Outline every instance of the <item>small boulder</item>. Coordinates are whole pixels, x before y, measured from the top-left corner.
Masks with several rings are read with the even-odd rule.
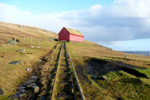
[[[40,48],[40,46],[36,46],[36,48]]]
[[[6,44],[15,45],[15,40],[10,40],[5,43]]]
[[[48,56],[44,56],[43,59],[40,59],[45,62],[50,62],[50,58],[49,60]]]
[[[105,75],[104,74],[102,78],[105,80],[108,80],[108,77]]]
[[[21,61],[13,61],[8,64],[11,64],[16,65],[21,63]]]
[[[125,55],[124,58],[125,56],[125,58],[129,56]]]
[[[35,88],[36,84],[37,83],[32,83],[30,84],[34,87],[32,88]]]
[[[27,88],[31,88],[32,86],[30,83],[28,86],[27,84]]]
[[[30,78],[35,79],[39,78],[37,77],[39,76],[33,76]]]
[[[44,56],[43,59],[48,59],[48,56]]]
[[[39,86],[35,86],[34,89],[34,93],[38,93],[40,90]]]
[[[23,93],[24,94],[20,94],[19,98],[25,97],[27,95]]]
[[[31,48],[34,48],[36,46],[31,46]]]
[[[16,52],[25,52],[27,50],[23,49],[20,49],[16,50]]]
[[[0,88],[0,96],[4,94],[3,90]]]
[[[32,72],[32,69],[30,68],[26,68],[27,73],[28,72]]]

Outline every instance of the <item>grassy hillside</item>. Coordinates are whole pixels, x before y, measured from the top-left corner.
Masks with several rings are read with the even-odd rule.
[[[14,38],[16,36],[18,38],[24,37],[28,38],[32,36],[32,38],[36,38],[38,37],[42,38],[40,37],[45,37],[58,38],[56,33],[46,30],[30,26],[16,24],[12,24],[8,23],[0,22],[0,43],[4,43],[12,38]]]
[[[78,77],[83,90],[84,94],[86,100],[149,100],[150,96],[150,56],[144,56],[129,54],[124,53],[111,50],[111,49],[95,43],[85,40],[83,44],[73,43],[67,43],[67,47],[71,57]],[[24,82],[31,73],[27,73],[26,68],[35,68],[36,64],[40,62],[40,58],[41,58],[51,51],[57,44],[61,45],[61,42],[55,41],[50,38],[58,38],[57,34],[50,31],[45,30],[34,27],[26,26],[24,25],[12,24],[0,22],[0,88],[6,93],[2,96],[0,96],[0,100],[4,100],[8,99],[7,96],[11,95],[16,93],[16,90],[22,82]],[[5,44],[6,42],[11,41],[16,37],[20,41],[15,45]],[[8,64],[13,61],[21,61],[21,64],[14,65]],[[54,65],[58,62],[53,59],[58,57],[54,52],[55,57],[51,57],[51,61],[55,61],[56,62],[50,62]],[[25,49],[25,51],[18,51],[22,49]],[[60,50],[56,48],[57,49],[55,52]],[[31,38],[32,35],[32,40]]]
[[[141,56],[137,55],[127,54],[121,52],[113,51],[100,45],[96,44],[86,41],[84,41],[84,44],[74,44],[68,43],[67,45],[74,65],[84,93],[85,98],[88,100],[148,100],[150,97],[150,57],[146,56]]]
[[[0,88],[4,91],[5,95],[4,96],[0,96],[0,100],[2,100],[3,97],[6,97],[15,93],[16,93],[16,89],[17,89],[20,83],[24,82],[24,80],[26,80],[29,73],[26,72],[26,68],[34,68],[34,66],[40,61],[40,57],[41,58],[51,50],[56,44],[57,43],[50,38],[57,38],[57,34],[53,32],[41,29],[34,27],[27,26],[23,25],[13,24],[0,22]],[[6,42],[11,41],[14,37],[15,35],[17,40],[18,39],[17,45],[5,44]],[[14,65],[8,64],[13,61],[21,61],[21,63],[16,65]],[[21,50],[19,49],[23,49],[26,51],[18,51],[16,50]],[[32,35],[32,43],[31,43],[30,39]],[[25,36],[25,40],[24,42],[24,38]],[[37,39],[38,36],[38,41]]]

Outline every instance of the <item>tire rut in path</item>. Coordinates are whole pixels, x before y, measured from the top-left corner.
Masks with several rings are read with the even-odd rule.
[[[65,44],[62,44],[62,45],[59,58],[57,70],[55,78],[55,82],[54,84],[52,98],[50,99],[54,100],[52,99],[61,100],[76,100],[76,94],[75,96],[74,86],[71,73],[69,65],[69,62],[67,56],[68,58],[65,46]]]

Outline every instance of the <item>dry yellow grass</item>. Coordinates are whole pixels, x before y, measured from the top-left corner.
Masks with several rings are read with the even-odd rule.
[[[35,66],[39,61],[39,57],[40,58],[43,56],[56,45],[56,43],[55,41],[51,41],[51,38],[57,38],[57,34],[52,32],[41,29],[34,27],[26,26],[24,25],[12,24],[0,22],[0,89],[1,87],[5,94],[5,95],[1,97],[0,95],[0,99],[2,99],[4,97],[15,93],[17,88],[18,88],[19,84],[23,82],[26,78],[28,74],[25,69],[28,67],[31,68]],[[9,45],[3,44],[7,41],[8,41],[15,37],[14,36],[22,42],[18,42],[17,45]],[[12,65],[8,63],[12,61],[21,61],[21,64],[17,65]],[[15,51],[19,49],[25,49],[26,51],[22,53],[18,52]],[[41,48],[31,48],[31,46],[37,46]],[[30,40],[30,36],[32,36],[32,45],[30,41]],[[24,41],[24,37],[21,36],[25,36],[26,37],[25,44]],[[39,40],[38,41],[36,37],[40,37],[41,39]],[[46,37],[50,37],[49,39]]]
[[[20,45],[22,46],[16,45],[18,46],[10,45],[4,45],[6,44],[0,45],[0,78],[0,87],[4,90],[5,94],[9,95],[15,93],[16,91],[16,89],[20,83],[26,79],[27,74],[25,69],[27,68],[31,68],[35,66],[39,61],[39,57],[40,58],[46,54],[56,43],[57,42],[50,42],[46,41],[48,42],[41,42],[40,48],[32,48],[30,47],[31,45],[26,46]],[[21,61],[21,64],[17,65],[12,65],[8,63],[12,61]],[[26,51],[24,52],[25,54],[20,53],[15,51],[19,49],[25,49]],[[32,53],[34,54],[26,54],[27,52]],[[33,45],[35,44],[31,44]]]
[[[33,38],[42,37],[58,38],[57,34],[53,32],[38,28],[30,26],[16,24],[12,24],[8,23],[0,22],[0,43],[3,43],[11,39],[12,38],[14,38],[14,36],[21,37],[25,37],[23,36],[27,37],[32,36]]]
[[[93,81],[91,76],[85,75],[85,67],[88,63],[86,61],[92,58],[108,60],[114,60],[121,61],[125,63],[145,68],[150,68],[150,57],[146,56],[142,56],[130,54],[126,54],[121,52],[114,51],[100,45],[85,40],[83,44],[77,44],[67,43],[67,46],[72,59],[76,69],[82,73],[76,73],[81,77],[79,77],[84,93],[85,96],[87,100],[94,100],[92,99],[99,100],[101,99],[106,100],[112,100],[119,99],[120,95],[125,99],[132,99],[136,97],[135,99],[139,98],[146,99],[148,98],[148,96],[144,97],[148,92],[149,94],[150,79],[143,78],[137,78],[134,76],[123,71],[116,72],[112,72],[105,74],[109,76],[109,81],[105,81],[101,80]],[[12,24],[0,22],[0,75],[0,86],[4,91],[6,96],[10,95],[15,93],[18,86],[24,79],[27,75],[25,68],[29,67],[33,67],[39,60],[39,58],[43,56],[56,45],[57,42],[53,42],[48,39],[48,41],[44,41],[45,37],[56,38],[57,38],[57,34],[56,34],[52,32],[37,28],[33,27],[26,26],[24,25]],[[1,43],[5,43],[7,41],[12,39],[15,35],[22,41],[15,46],[13,45],[9,45],[1,44]],[[145,70],[135,69],[142,73],[146,74],[148,78],[150,78],[150,70],[148,69]],[[20,60],[23,62],[19,65],[12,65],[8,64],[10,61]],[[31,52],[34,54],[22,54],[18,52],[15,51],[18,49],[26,49],[26,52]],[[41,47],[40,49],[31,48],[32,45]],[[43,39],[44,40],[37,41],[37,37],[42,37]],[[30,36],[33,36],[33,41],[31,45],[30,40]],[[26,43],[23,42],[24,39],[23,36],[28,37],[29,37],[29,38],[26,38]],[[124,76],[119,76],[120,74]],[[101,84],[103,88],[100,87]],[[53,55],[51,56],[55,56],[57,55]],[[57,62],[53,62],[54,64]],[[124,56],[126,55],[127,57]],[[131,82],[132,84],[129,83]],[[141,96],[144,95],[143,97]]]
[[[116,51],[110,50],[109,49],[97,44],[89,42],[90,41],[85,41],[84,44],[77,44],[71,45],[73,44],[68,44],[68,45],[70,48],[70,52],[72,52],[72,54],[83,57],[94,57],[106,59],[109,59],[122,61],[128,64],[139,66],[147,68],[150,68],[150,56],[145,56],[130,54],[120,52]],[[127,57],[124,56],[126,55]]]

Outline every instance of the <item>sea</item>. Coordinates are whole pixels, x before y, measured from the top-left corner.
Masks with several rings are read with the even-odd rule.
[[[150,56],[150,51],[119,51],[122,52],[132,54],[141,55],[146,56]]]

